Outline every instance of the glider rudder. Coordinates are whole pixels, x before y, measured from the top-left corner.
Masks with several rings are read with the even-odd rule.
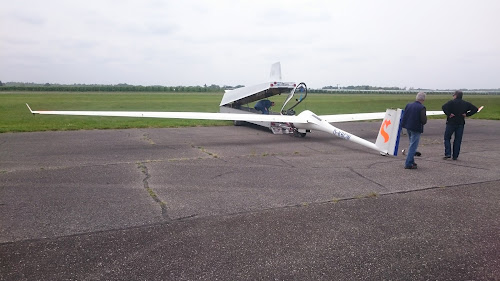
[[[403,111],[400,109],[387,109],[386,113],[381,125],[375,145],[380,149],[380,151],[385,153],[388,155],[397,156],[400,137],[400,133],[401,129],[400,125],[402,113]]]

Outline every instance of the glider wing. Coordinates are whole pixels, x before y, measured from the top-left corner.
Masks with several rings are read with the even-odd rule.
[[[347,114],[325,115],[320,115],[321,118],[326,121],[330,123],[342,122],[357,121],[376,120],[380,119],[384,119],[386,112],[376,112],[372,113],[365,113]],[[428,111],[426,112],[427,116],[436,115],[444,115],[444,111]]]
[[[253,114],[218,113],[188,112],[140,112],[130,111],[132,112],[124,111],[35,111],[30,108],[28,104],[27,105],[32,114],[55,115],[95,116],[122,117],[166,118],[183,119],[215,120],[242,121],[284,122],[295,123],[307,123],[307,120],[299,116],[279,115]]]

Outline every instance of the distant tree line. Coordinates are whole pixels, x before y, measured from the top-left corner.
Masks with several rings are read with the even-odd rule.
[[[221,86],[213,84],[209,86],[205,84],[204,86],[153,86],[131,85],[124,83],[113,85],[105,85],[91,84],[93,85],[81,84],[66,85],[60,84],[51,84],[47,83],[43,84],[30,83],[12,82],[2,83],[0,80],[0,91],[52,91],[75,92],[222,92],[226,90],[234,89],[244,87],[243,85],[231,86]]]
[[[45,83],[45,84],[14,82],[9,82],[3,83],[0,80],[0,91],[37,91],[41,92],[48,91],[71,92],[195,92],[220,93],[229,90],[244,87],[243,85],[231,86],[208,85],[198,86],[161,86],[159,85],[153,86],[131,85],[124,83],[114,85],[84,84],[74,84],[70,85]],[[383,87],[363,85],[361,86],[353,86],[341,87],[335,86],[326,86],[319,89],[308,89],[309,93],[348,94],[384,93],[393,94],[406,94],[421,91],[437,93],[445,93],[447,94],[455,90],[435,90],[415,88]],[[500,89],[476,89],[472,90],[466,89],[458,89],[464,92],[482,94],[500,94]]]
[[[347,86],[341,87],[342,89],[353,90],[406,90],[406,88],[394,87],[383,87],[364,85],[360,85],[362,86]],[[326,86],[324,87],[320,88],[326,90],[340,89],[339,86]]]
[[[344,87],[332,86],[326,86],[316,90],[312,89],[307,89],[313,93],[325,93],[348,94],[360,94],[373,93],[396,94],[402,94],[415,93],[421,91],[427,92],[431,92],[434,94],[448,94],[456,90],[460,90],[468,93],[469,94],[500,94],[500,88],[494,89],[451,89],[439,90],[408,87],[401,88],[399,87],[384,87],[374,86],[362,85],[360,86],[348,86]]]

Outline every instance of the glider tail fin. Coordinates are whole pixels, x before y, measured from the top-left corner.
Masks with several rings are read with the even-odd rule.
[[[388,155],[397,156],[399,144],[401,128],[400,124],[403,110],[399,109],[387,109],[384,119],[383,119],[375,145],[380,149],[381,153],[385,153]]]
[[[272,64],[271,68],[270,77],[271,81],[277,81],[281,82],[282,80],[281,70],[281,66],[280,62],[275,62],[277,63]]]

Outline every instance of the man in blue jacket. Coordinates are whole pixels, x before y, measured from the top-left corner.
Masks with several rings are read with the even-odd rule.
[[[274,106],[274,102],[272,102],[269,100],[261,100],[257,102],[254,107],[255,109],[262,112],[262,114],[269,114],[269,110],[271,106]]]
[[[446,114],[447,118],[446,127],[444,135],[444,141],[445,153],[444,160],[452,158],[453,160],[457,160],[460,152],[461,144],[464,130],[465,118],[466,117],[474,115],[478,110],[478,108],[472,104],[462,99],[463,95],[463,91],[455,91],[453,95],[453,99],[444,104],[442,107],[443,112]],[[451,137],[454,133],[453,150],[452,154],[451,147]]]
[[[404,129],[406,127],[409,138],[409,146],[407,155],[405,163],[405,169],[417,169],[417,165],[414,161],[414,157],[418,147],[420,136],[423,131],[424,125],[427,123],[426,108],[423,104],[426,97],[426,93],[420,91],[416,96],[416,101],[411,103],[407,104],[404,111],[401,124]]]

